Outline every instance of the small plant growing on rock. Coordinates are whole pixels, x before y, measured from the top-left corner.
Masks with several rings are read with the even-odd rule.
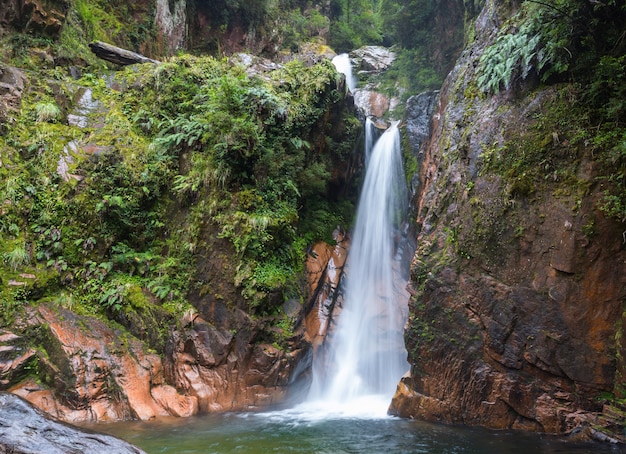
[[[27,251],[24,243],[19,244],[12,250],[3,254],[4,261],[14,272],[30,262],[30,256]]]
[[[61,115],[61,111],[55,102],[40,102],[35,105],[35,109],[37,120],[37,122],[53,122],[58,120]]]

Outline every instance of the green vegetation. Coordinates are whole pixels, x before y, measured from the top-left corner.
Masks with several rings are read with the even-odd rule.
[[[243,68],[222,60],[184,56],[163,64],[130,68],[115,75],[116,83],[129,88],[120,91],[109,88],[102,78],[87,74],[78,83],[61,78],[53,82],[62,88],[54,101],[45,82],[34,84],[25,96],[19,117],[2,142],[1,191],[4,202],[0,230],[4,263],[3,282],[25,272],[36,276],[37,289],[29,282],[2,291],[2,303],[6,310],[22,298],[67,302],[70,294],[72,309],[116,317],[154,305],[179,312],[188,302],[188,293],[193,288],[198,254],[210,236],[226,239],[232,247],[230,261],[235,272],[225,276],[242,296],[226,303],[238,306],[242,300],[254,313],[273,313],[286,297],[300,298],[302,289],[295,276],[302,273],[306,248],[311,242],[329,237],[336,224],[349,224],[352,207],[327,197],[332,168],[350,157],[352,142],[360,130],[358,121],[341,118],[342,93],[337,90],[337,73],[329,60],[308,68],[296,60],[264,78],[248,76]],[[97,102],[85,129],[63,122],[57,103],[89,88]],[[338,144],[327,131],[329,114],[345,125]],[[52,270],[56,277],[40,283]]]
[[[533,130],[523,133],[519,140],[514,138],[501,153],[502,159],[511,161],[501,167],[511,181],[511,195],[528,195],[542,179],[551,177],[556,181],[576,184],[573,166],[564,166],[551,150],[554,142],[570,144],[571,157],[576,158],[576,145],[591,147],[593,159],[601,165],[598,181],[603,189],[604,197],[599,207],[606,215],[625,223],[626,215],[626,88],[623,25],[626,20],[626,5],[613,1],[593,5],[581,0],[553,0],[549,2],[526,1],[480,58],[478,69],[478,84],[484,92],[493,92],[514,87],[533,73],[544,83],[553,83],[568,79],[576,82],[562,94],[561,101],[552,104],[533,126]],[[575,166],[575,158],[569,162]]]
[[[330,24],[330,30],[329,43],[338,53],[347,52],[365,45],[372,45],[381,44],[383,39],[381,6],[379,0],[334,0],[330,2],[330,10],[329,14]]]
[[[64,27],[56,38],[28,32],[0,35],[2,61],[23,70],[27,78],[19,112],[10,112],[0,138],[0,326],[8,326],[23,307],[40,302],[64,307],[81,314],[96,315],[120,324],[161,352],[171,325],[190,303],[214,299],[257,316],[280,317],[280,307],[286,299],[302,300],[305,284],[302,276],[306,248],[320,238],[332,242],[331,234],[336,225],[349,225],[354,208],[349,198],[332,193],[346,184],[336,170],[346,166],[361,126],[357,118],[344,111],[343,93],[336,90],[338,75],[328,60],[312,66],[294,61],[273,72],[255,76],[226,60],[180,56],[163,64],[121,69],[97,59],[87,44],[97,39],[162,59],[166,51],[155,27],[153,6],[115,1],[77,0],[69,3]],[[325,10],[303,1],[255,1],[200,4],[211,11],[205,42],[192,50],[220,55],[220,38],[238,29],[269,41],[280,35],[280,46],[268,48],[300,51],[309,40],[321,51],[331,25]],[[85,91],[89,89],[95,104],[80,122],[67,122]],[[271,338],[286,346],[295,321],[287,318]]]
[[[543,81],[549,80],[552,76],[561,74],[568,70],[572,55],[567,49],[568,27],[570,27],[569,16],[562,9],[561,1],[555,1],[553,6],[549,3],[537,3],[527,0],[521,7],[508,26],[501,28],[495,43],[488,47],[480,58],[478,72],[478,83],[482,91],[496,93],[503,87],[508,90],[517,81],[526,79],[530,74],[539,74]]]

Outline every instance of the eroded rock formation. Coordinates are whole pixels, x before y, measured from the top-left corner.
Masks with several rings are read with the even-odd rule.
[[[412,297],[406,339],[412,369],[400,384],[390,410],[396,415],[449,422],[560,433],[595,424],[618,428],[623,422],[600,397],[614,391],[616,371],[621,367],[614,354],[626,293],[625,253],[621,224],[604,216],[597,208],[602,189],[594,185],[596,170],[589,154],[559,137],[559,129],[547,129],[536,120],[552,110],[572,87],[560,86],[483,96],[475,92],[475,65],[485,47],[495,38],[495,24],[504,22],[507,12],[498,2],[489,1],[476,23],[476,41],[465,51],[444,84],[433,119],[433,133],[423,152],[417,203],[418,247],[411,266]],[[553,158],[543,184],[530,187],[524,178],[509,180],[485,167],[493,153],[524,153],[506,148],[521,136],[519,147],[543,147]],[[561,191],[559,169],[577,159],[575,173],[586,190]],[[543,141],[531,135],[537,131]]]
[[[298,363],[306,357],[309,348],[304,343],[288,352],[273,345],[255,341],[263,326],[256,324],[241,310],[232,316],[239,318],[237,328],[219,328],[195,315],[188,326],[174,332],[166,349],[166,376],[171,383],[175,383],[177,388],[197,401],[199,410],[205,412],[260,409],[282,401],[286,398],[289,384],[295,379],[294,372]]]
[[[375,122],[384,123],[383,117],[397,106],[398,100],[390,97],[380,91],[380,88],[376,82],[370,82],[371,79],[390,68],[396,58],[396,54],[387,48],[378,46],[365,46],[350,53],[350,58],[353,65],[353,70],[358,79],[362,81],[354,93],[354,98],[355,104],[365,117],[375,118]]]
[[[298,363],[306,359],[308,348],[305,344],[287,351],[256,340],[264,327],[251,321],[248,315],[239,311],[239,328],[221,329],[199,317],[197,313],[185,314],[180,321],[180,328],[171,334],[163,357],[151,351],[135,337],[114,330],[96,318],[77,315],[69,310],[42,305],[15,325],[22,327],[19,335],[5,330],[0,337],[0,388],[21,396],[55,417],[67,421],[100,421],[130,419],[151,419],[158,416],[189,416],[202,412],[257,409],[284,400]],[[45,379],[42,383],[31,378],[33,371]]]
[[[22,331],[19,335],[7,332],[2,336],[3,350],[0,376],[4,381],[3,389],[14,383],[8,390],[27,399],[39,408],[60,419],[67,421],[82,421],[89,420],[102,421],[134,418],[145,419],[168,415],[189,416],[198,412],[198,402],[194,396],[183,396],[165,382],[161,357],[155,353],[146,351],[143,344],[134,338],[123,336],[101,321],[91,317],[79,316],[68,310],[41,305],[38,309],[31,312],[21,321]],[[39,383],[30,378],[30,370],[35,370],[46,379],[44,383]],[[40,343],[39,348],[29,347],[24,351],[24,345],[31,345],[36,338]]]
[[[66,1],[44,0],[2,0],[0,3],[0,35],[4,30],[13,29],[20,32],[37,33],[42,33],[51,37],[57,37],[62,27],[68,9],[68,5]]]
[[[309,293],[311,297],[306,318],[306,336],[315,348],[319,347],[323,342],[333,318],[337,318],[339,310],[334,311],[338,297],[340,299],[339,285],[347,256],[347,251],[349,247],[349,239],[343,229],[339,227],[332,233],[336,243],[334,247],[322,242],[316,244],[309,253],[307,260],[307,272],[309,287]]]

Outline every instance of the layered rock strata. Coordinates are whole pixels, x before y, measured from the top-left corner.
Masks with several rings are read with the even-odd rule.
[[[564,125],[545,127],[549,113],[568,100],[567,92],[575,88],[565,85],[535,89],[528,85],[491,96],[480,94],[476,86],[476,66],[482,52],[495,39],[498,23],[503,23],[510,13],[499,2],[489,1],[476,21],[476,41],[466,49],[444,84],[433,119],[433,133],[423,149],[417,198],[418,249],[412,261],[410,316],[405,337],[412,371],[401,382],[391,407],[392,414],[431,420],[556,433],[565,433],[595,425],[620,428],[619,409],[612,409],[602,396],[614,391],[616,372],[621,366],[614,353],[621,330],[626,292],[626,251],[623,245],[623,225],[604,216],[597,208],[602,188],[595,184],[596,169],[590,153],[565,141]],[[509,181],[486,164],[505,153],[518,153],[521,161],[525,146],[533,153],[537,146],[545,147],[547,176],[534,187],[521,177]],[[565,190],[560,169],[576,162],[575,176],[585,190]]]
[[[349,247],[349,239],[343,230],[338,227],[334,232],[333,236],[336,242],[334,247],[322,242],[316,244],[309,253],[307,260],[307,273],[309,284],[309,292],[311,296],[305,322],[307,340],[311,342],[315,349],[323,343],[333,319],[338,315],[338,311],[334,311],[337,301],[340,296],[339,286],[347,256],[347,251]]]

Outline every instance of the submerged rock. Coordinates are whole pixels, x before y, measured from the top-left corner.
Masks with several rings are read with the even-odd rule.
[[[40,453],[53,454],[140,454],[144,452],[138,448],[122,440],[109,435],[102,434],[78,428],[54,419],[44,413],[25,400],[11,393],[0,392],[0,452],[15,454],[36,454]]]

